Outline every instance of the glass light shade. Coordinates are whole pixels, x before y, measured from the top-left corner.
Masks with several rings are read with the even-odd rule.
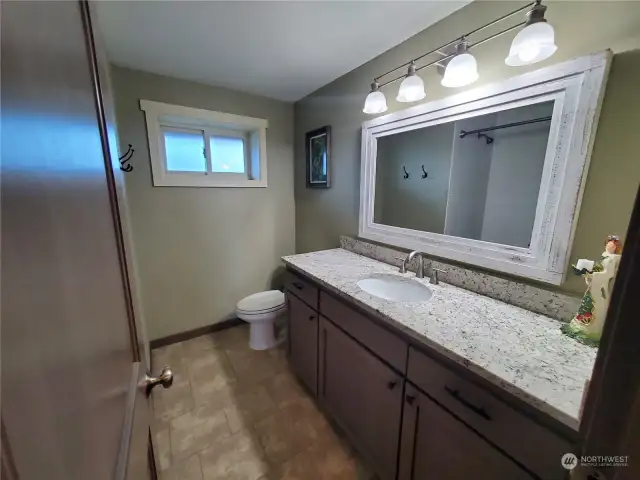
[[[417,101],[425,98],[426,94],[424,88],[424,82],[416,73],[407,76],[401,83],[396,100],[404,103]]]
[[[377,90],[374,91],[370,92],[366,98],[365,103],[363,110],[364,113],[371,114],[383,113],[388,109],[386,99],[383,93]]]
[[[505,60],[505,63],[510,66],[520,66],[533,64],[549,58],[556,52],[557,48],[555,44],[555,35],[553,27],[547,22],[541,21],[527,26],[518,33],[512,42],[508,56]]]
[[[441,85],[452,88],[461,87],[474,83],[479,77],[476,58],[469,53],[465,52],[457,55],[448,63],[442,80]]]

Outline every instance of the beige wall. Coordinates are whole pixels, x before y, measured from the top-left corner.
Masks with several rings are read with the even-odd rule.
[[[542,122],[518,127],[498,130],[491,132],[494,140],[492,144],[491,160],[483,218],[482,232],[479,239],[488,242],[500,243],[527,248],[531,240],[550,129],[550,122]],[[553,115],[553,102],[546,102],[499,112],[496,116],[495,124],[500,125]]]
[[[371,117],[362,113],[363,102],[373,77],[449,40],[455,36],[490,21],[524,3],[476,1],[436,24],[315,92],[295,104],[295,149],[296,245],[298,253],[338,246],[339,234],[356,234],[358,222],[360,159],[360,127],[362,122]],[[640,121],[640,96],[637,89],[640,84],[640,51],[615,56],[601,117],[571,258],[599,256],[606,233],[625,233],[640,177],[640,135],[636,132]],[[504,60],[513,35],[506,35],[472,51],[479,62],[480,80],[470,88],[509,77],[574,57],[610,48],[616,53],[640,48],[640,9],[637,2],[598,2],[545,2],[549,7],[547,18],[554,25],[559,51],[551,59],[531,67],[517,68],[505,66]],[[332,187],[326,190],[306,190],[304,179],[304,132],[325,125],[332,125]],[[446,89],[439,84],[440,78],[435,69],[420,72],[426,84],[427,101],[442,98],[460,90]],[[390,112],[402,109],[395,100],[397,84],[385,88]],[[581,292],[585,288],[580,278],[571,276],[562,289]]]
[[[134,246],[139,270],[141,296],[150,340],[218,322],[233,316],[236,302],[244,296],[270,287],[274,275],[281,265],[280,256],[294,252],[293,139],[293,108],[292,104],[230,90],[112,66],[112,74],[120,145],[125,146],[130,143],[136,149],[132,161],[133,171],[125,174]],[[269,120],[267,134],[268,188],[193,188],[152,186],[144,113],[139,108],[139,99],[144,99],[262,118]]]
[[[377,159],[374,219],[377,223],[444,234],[444,230],[454,136],[454,123],[451,122],[383,137],[377,142]],[[427,178],[422,178],[422,168],[423,164],[428,174]],[[404,178],[403,166],[408,171],[409,179]]]

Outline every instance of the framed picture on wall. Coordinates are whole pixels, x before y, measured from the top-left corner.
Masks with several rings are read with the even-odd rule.
[[[318,129],[306,133],[306,159],[307,187],[314,188],[328,188],[330,185],[330,150],[331,126],[325,126]]]

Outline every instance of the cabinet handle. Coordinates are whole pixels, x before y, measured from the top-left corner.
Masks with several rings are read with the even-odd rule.
[[[460,394],[458,390],[449,387],[445,385],[445,389],[449,395],[450,395],[461,404],[469,409],[486,420],[490,421],[491,418],[484,408],[475,405],[463,398]]]
[[[302,283],[294,281],[293,283],[292,281],[292,285],[299,290],[301,290],[305,287],[304,286]]]
[[[416,396],[409,394],[408,393],[405,397],[406,401],[409,405],[413,405],[414,401],[416,400]]]
[[[312,321],[316,318],[315,317],[314,315],[310,315],[309,318],[310,321]]]
[[[389,390],[393,390],[397,384],[398,383],[397,380],[392,380],[387,383],[387,386]]]

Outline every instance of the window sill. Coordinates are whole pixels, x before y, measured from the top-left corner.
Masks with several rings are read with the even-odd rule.
[[[231,179],[227,180],[216,178],[208,178],[204,177],[192,178],[173,178],[170,176],[162,178],[154,178],[153,183],[154,187],[194,187],[199,188],[203,187],[224,188],[267,188],[267,183],[266,179],[254,180],[247,180]]]

